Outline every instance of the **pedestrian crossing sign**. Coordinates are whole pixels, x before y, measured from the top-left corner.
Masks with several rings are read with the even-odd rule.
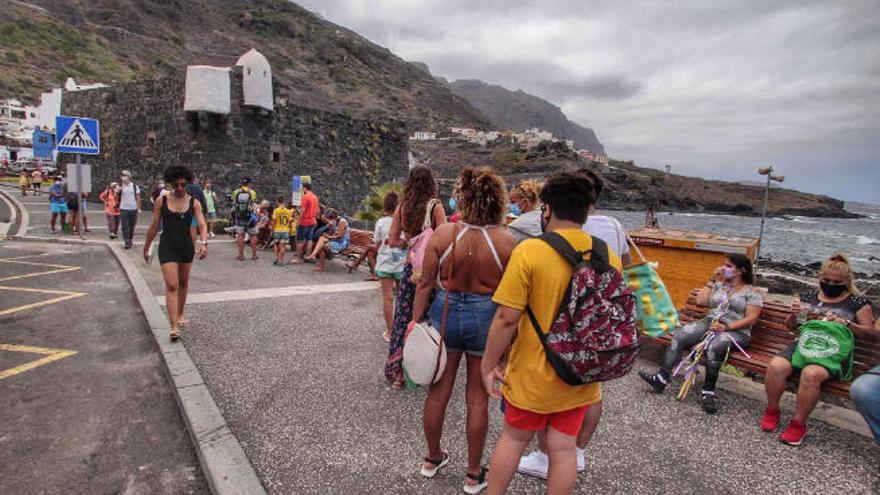
[[[57,116],[56,119],[57,152],[62,153],[71,153],[95,155],[100,154],[100,145],[99,124],[98,120],[81,117],[65,116]]]

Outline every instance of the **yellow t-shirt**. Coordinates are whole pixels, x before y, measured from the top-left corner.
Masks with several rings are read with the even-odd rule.
[[[280,232],[289,231],[292,215],[292,211],[286,207],[280,206],[274,209],[272,216],[275,232]]]
[[[547,359],[541,343],[525,311],[526,306],[530,305],[545,333],[549,331],[573,272],[571,265],[550,245],[539,239],[529,239],[516,246],[512,253],[503,277],[494,294],[493,301],[498,304],[523,311],[507,365],[505,378],[507,383],[501,386],[501,390],[506,401],[518,408],[542,414],[561,412],[601,401],[601,385],[597,383],[575,386],[568,385],[560,379]],[[579,252],[591,249],[592,241],[589,235],[579,229],[556,230]],[[622,270],[620,259],[609,249],[610,264],[616,269]]]

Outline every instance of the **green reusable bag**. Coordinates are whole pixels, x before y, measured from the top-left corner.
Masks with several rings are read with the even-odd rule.
[[[638,326],[643,334],[653,337],[659,337],[673,330],[680,325],[679,315],[670,297],[660,276],[655,270],[654,265],[646,260],[634,242],[627,236],[633,251],[637,253],[641,261],[624,269],[624,277],[636,296],[638,307]]]
[[[828,370],[832,377],[844,380],[852,380],[854,340],[851,330],[841,323],[821,320],[810,320],[801,327],[795,350],[792,357],[792,366],[801,370],[812,363],[823,367]],[[847,364],[846,374],[842,375],[844,362]]]

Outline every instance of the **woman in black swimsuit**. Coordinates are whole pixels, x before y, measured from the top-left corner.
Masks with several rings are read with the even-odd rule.
[[[207,229],[202,206],[199,201],[187,194],[186,187],[194,178],[193,172],[185,166],[172,166],[164,171],[164,182],[172,186],[172,192],[157,199],[154,205],[152,221],[148,230],[144,247],[144,259],[150,262],[149,249],[156,235],[161,220],[163,228],[158,249],[158,254],[166,289],[166,306],[171,327],[170,340],[178,340],[181,326],[187,323],[183,316],[188,289],[189,274],[195,251],[190,231],[193,218],[197,219],[199,238],[196,242],[201,260],[207,256]]]

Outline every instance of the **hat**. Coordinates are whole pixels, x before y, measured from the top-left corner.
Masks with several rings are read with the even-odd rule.
[[[247,177],[246,177],[242,179],[241,183],[244,184],[249,184],[251,181],[251,179]]]
[[[119,175],[124,176],[132,177],[130,171],[126,170],[122,170],[121,174]]]
[[[118,185],[118,183],[114,181],[115,182],[111,182],[110,185],[112,187],[117,187]]]

